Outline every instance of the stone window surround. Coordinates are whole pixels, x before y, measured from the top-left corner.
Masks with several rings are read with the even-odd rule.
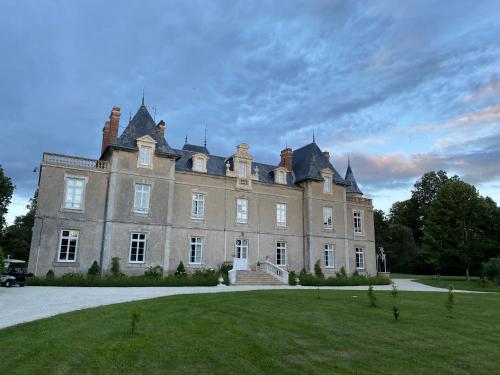
[[[280,201],[276,201],[275,205],[276,209],[276,228],[279,229],[287,229],[288,223],[288,205],[286,202]],[[278,205],[284,205],[285,209],[285,219],[284,223],[280,223],[278,220]]]
[[[353,208],[352,211],[352,216],[353,232],[354,236],[364,237],[365,236],[364,229],[364,211],[363,209]],[[354,213],[359,211],[360,215],[361,230],[360,232],[356,232],[356,229],[354,225]]]
[[[188,243],[188,258],[186,263],[187,267],[194,268],[200,268],[204,266],[204,258],[203,256],[205,244],[205,240],[206,236],[204,234],[190,233],[189,233],[187,237]],[[191,248],[192,244],[191,239],[193,238],[201,238],[201,247],[200,262],[198,263],[192,263],[191,260]]]
[[[151,216],[152,191],[153,193],[154,183],[150,179],[138,178],[133,180],[133,189],[132,204],[131,213],[136,216],[147,217]],[[148,210],[147,212],[139,211],[135,210],[135,198],[136,186],[139,185],[149,185],[150,189],[149,190],[149,195]]]
[[[325,189],[325,181],[322,181],[323,186],[322,190],[323,194],[333,194],[333,173],[328,169],[323,169],[321,172],[321,176],[322,176],[324,180],[327,179],[329,183],[328,184],[329,189],[326,192]]]
[[[60,210],[64,212],[68,212],[85,213],[85,206],[86,188],[88,181],[89,177],[87,176],[64,173],[64,190],[62,202]],[[67,191],[67,179],[79,179],[84,181],[83,185],[81,201],[81,205],[80,208],[69,208],[65,207],[65,203]]]
[[[235,224],[238,225],[245,225],[245,226],[249,224],[250,208],[250,201],[248,197],[244,196],[238,196],[236,197],[235,198]],[[246,208],[247,208],[246,215],[246,221],[244,222],[239,222],[238,219],[238,200],[246,200],[247,203]]]
[[[197,189],[193,189],[191,192],[191,207],[190,212],[191,210],[190,217],[191,219],[197,221],[201,221],[205,220],[206,206],[206,201],[207,193],[202,191],[198,191]],[[203,213],[201,216],[197,217],[198,216],[193,216],[193,207],[194,195],[196,194],[201,194],[203,197]]]
[[[128,265],[138,265],[145,264],[146,262],[147,255],[148,251],[149,239],[150,232],[148,231],[134,230],[130,230],[128,231],[129,235],[129,246],[128,259],[127,261]],[[145,242],[143,258],[143,261],[131,261],[130,258],[131,257],[132,241],[133,241],[132,236],[134,234],[144,234],[145,236],[144,242]]]
[[[137,168],[153,169],[153,162],[155,150],[157,142],[151,137],[148,134],[137,139],[136,141],[138,149],[139,150],[137,154]],[[151,155],[150,164],[148,165],[141,164],[140,155],[140,151],[141,147],[150,147],[151,149]]]
[[[53,261],[54,266],[60,265],[77,266],[79,265],[79,252],[78,250],[80,242],[81,234],[81,228],[73,226],[69,227],[63,226],[58,226],[57,229],[59,233],[59,238],[57,243],[58,245],[57,249],[55,253],[55,258]],[[77,231],[78,235],[76,247],[75,252],[75,260],[60,260],[60,252],[62,241],[62,231]]]
[[[323,221],[323,229],[324,231],[333,232],[334,228],[334,211],[333,206],[324,206],[322,207]],[[325,224],[325,219],[326,209],[330,209],[331,211],[331,225]]]
[[[288,171],[286,168],[282,167],[279,167],[274,170],[274,182],[278,184],[285,185],[287,185],[287,175]],[[284,175],[284,181],[280,181],[279,177],[280,173],[283,173]]]
[[[192,157],[192,171],[194,172],[203,173],[207,173],[207,165],[209,157],[206,155],[202,153],[195,153]],[[203,169],[199,170],[196,168],[196,161],[198,160],[202,160],[202,168]]]
[[[354,249],[355,255],[354,259],[355,265],[355,269],[358,270],[365,270],[366,268],[366,267],[365,248],[361,246],[355,246]],[[358,250],[360,250],[360,252],[358,253],[362,254],[363,266],[364,267],[358,267],[358,263],[357,258]]]
[[[325,258],[325,268],[328,269],[335,269],[335,253],[336,247],[334,243],[325,243],[323,247],[323,250]],[[332,264],[331,266],[327,265],[326,258],[326,253],[327,251],[331,252],[331,260]]]
[[[281,240],[276,240],[275,245],[275,257],[276,265],[281,266],[285,266],[285,268],[288,264],[288,244],[286,240],[283,240],[279,239]],[[282,260],[281,263],[278,263],[278,258],[277,260],[278,255],[278,251],[279,249],[278,244],[281,243],[285,246],[280,248],[284,250],[284,264]]]

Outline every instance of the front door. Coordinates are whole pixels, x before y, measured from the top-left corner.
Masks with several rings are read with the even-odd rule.
[[[233,269],[236,270],[248,270],[248,240],[246,239],[238,239],[236,240],[235,253],[235,257],[233,260]]]

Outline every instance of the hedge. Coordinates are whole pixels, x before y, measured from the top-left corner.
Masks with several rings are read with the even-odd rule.
[[[388,285],[392,282],[389,278],[377,276],[376,277],[370,276],[362,276],[340,277],[321,278],[310,274],[303,274],[303,273],[299,275],[299,280],[300,285],[305,286],[352,286],[375,285]]]

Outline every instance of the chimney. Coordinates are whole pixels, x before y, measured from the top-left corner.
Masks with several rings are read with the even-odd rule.
[[[281,151],[280,157],[281,155],[280,165],[281,167],[285,167],[288,171],[292,171],[293,165],[292,158],[293,160],[293,152],[291,148],[286,148]]]
[[[324,152],[323,150],[323,155],[326,160],[329,161],[330,159],[330,155],[329,151],[325,150]]]
[[[166,127],[165,123],[162,119],[157,125],[156,127],[159,133],[160,132],[163,136],[165,132],[165,127]]]
[[[114,106],[109,117],[109,120],[106,121],[103,129],[102,144],[101,155],[106,150],[109,145],[113,144],[116,140],[118,135],[120,115],[121,115],[120,111],[120,107]]]

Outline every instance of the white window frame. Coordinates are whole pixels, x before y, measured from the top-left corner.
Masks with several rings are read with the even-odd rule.
[[[192,195],[191,216],[192,220],[193,219],[199,220],[204,219],[205,205],[205,194],[197,192],[193,192]]]
[[[145,262],[147,247],[147,233],[141,232],[135,232],[130,234],[129,257],[128,261],[131,263],[141,264]],[[132,253],[133,247],[135,243],[135,254]],[[141,254],[142,256],[142,260],[138,260]],[[142,254],[140,253],[142,243]],[[135,235],[138,238],[134,238]]]
[[[287,264],[287,243],[284,241],[277,241],[276,244],[276,265],[281,266],[286,266]]]
[[[150,200],[151,192],[151,185],[147,184],[139,183],[135,183],[134,188],[134,196],[133,211],[137,213],[144,214],[149,214],[150,203],[151,199]]]
[[[248,199],[244,198],[237,198],[236,203],[236,222],[239,224],[248,224],[248,209],[249,203]]]
[[[235,241],[235,257],[238,259],[248,259],[248,253],[249,243],[248,239],[244,238],[237,238]],[[240,255],[244,254],[245,256],[243,257]]]
[[[335,245],[333,244],[325,244],[324,247],[325,264],[325,268],[335,268]]]
[[[286,184],[287,182],[287,178],[286,172],[282,171],[284,170],[279,170],[277,173],[277,175],[276,182],[280,184]]]
[[[198,172],[201,172],[205,170],[205,165],[204,167],[205,160],[201,158],[197,157],[199,158],[195,158],[193,167],[194,167],[193,169]]]
[[[331,193],[332,178],[329,176],[323,176],[323,193]]]
[[[189,249],[188,260],[188,264],[196,265],[200,265],[202,264],[203,250],[203,242],[204,238],[200,236],[190,236]]]
[[[150,146],[141,145],[139,148],[139,166],[144,167],[151,167],[152,163],[152,154],[153,148]]]
[[[363,235],[364,231],[363,218],[364,215],[362,210],[353,210],[353,230],[355,235]],[[359,221],[359,225],[357,225],[357,220]],[[355,215],[359,214],[359,216],[358,217]]]
[[[287,204],[285,203],[280,202],[276,203],[276,226],[281,227],[286,227],[287,225]]]
[[[246,179],[247,177],[247,164],[248,163],[239,161],[238,164],[238,178],[242,179]]]
[[[69,229],[61,229],[60,236],[57,261],[67,263],[75,263],[77,258],[79,238],[80,234],[79,230]],[[74,255],[73,259],[69,259],[70,257],[70,249],[72,240],[74,243]],[[64,251],[62,251],[63,244],[63,240],[67,240]],[[64,232],[68,232],[68,235],[64,235]],[[62,256],[64,252],[64,258]],[[76,236],[74,235],[76,232]]]
[[[77,177],[69,176],[65,176],[65,188],[63,208],[70,210],[82,210],[84,205],[85,190],[86,184],[86,179]],[[77,202],[75,198],[79,195],[79,199]],[[81,186],[76,186],[77,183],[81,183]]]
[[[364,248],[360,247],[356,247],[355,250],[355,255],[356,269],[359,270],[364,270],[366,265],[365,262],[365,255]]]
[[[329,206],[325,206],[324,208],[323,206],[323,228],[329,230],[333,230],[334,221],[333,220],[333,207]],[[330,220],[328,220],[328,215],[329,217]]]

